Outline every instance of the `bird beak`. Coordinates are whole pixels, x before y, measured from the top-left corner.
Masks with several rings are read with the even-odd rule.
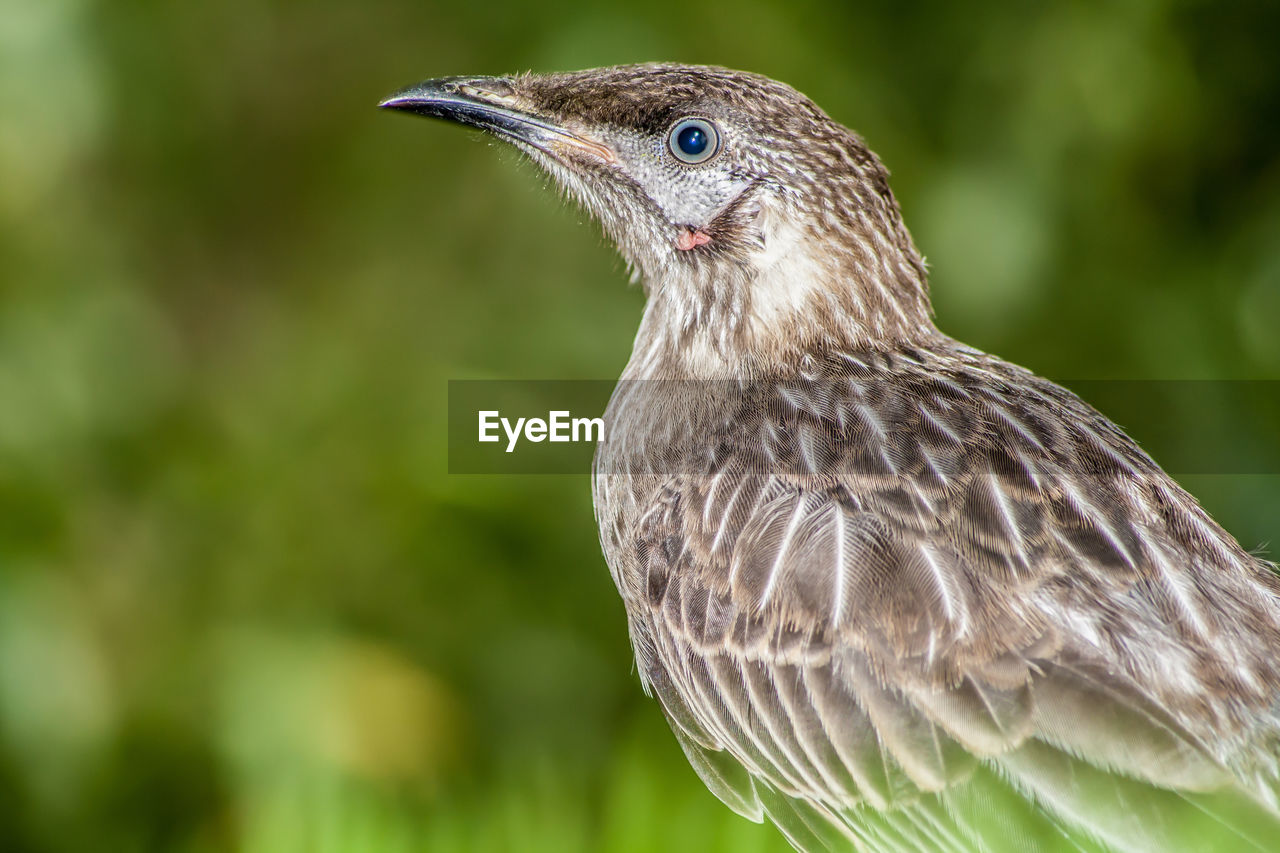
[[[607,163],[616,162],[616,154],[603,143],[585,137],[530,111],[509,80],[496,77],[447,77],[424,81],[401,91],[381,102],[378,106],[424,116],[447,119],[494,133],[513,142],[526,144],[565,163],[577,153]]]

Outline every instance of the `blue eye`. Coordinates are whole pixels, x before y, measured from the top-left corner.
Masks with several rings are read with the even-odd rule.
[[[668,146],[672,154],[680,161],[687,164],[697,164],[707,161],[717,153],[719,148],[719,134],[712,124],[703,119],[687,118],[676,123],[668,134]]]
[[[684,154],[694,157],[701,155],[706,149],[709,142],[706,132],[699,127],[693,126],[687,126],[678,133],[676,138],[677,146]]]

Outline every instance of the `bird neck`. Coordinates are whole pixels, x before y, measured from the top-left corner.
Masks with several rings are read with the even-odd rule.
[[[932,323],[924,266],[899,219],[891,231],[867,229],[857,240],[821,221],[810,221],[776,208],[764,208],[757,220],[757,248],[740,256],[668,265],[646,280],[647,305],[624,378],[741,379],[782,372],[800,364],[805,355],[837,349],[851,351],[923,344],[941,335]]]

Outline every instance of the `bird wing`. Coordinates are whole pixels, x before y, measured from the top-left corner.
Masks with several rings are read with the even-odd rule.
[[[1074,848],[1177,849],[1185,812],[1240,825],[1210,793],[1243,785],[1223,740],[1208,737],[1239,722],[1207,701],[1212,693],[1235,690],[1237,704],[1253,690],[1274,712],[1275,664],[1248,657],[1242,626],[1274,625],[1275,590],[1255,563],[1117,429],[1065,391],[1039,379],[1038,397],[988,374],[952,379],[895,377],[895,382],[779,385],[745,401],[727,422],[707,471],[670,477],[640,521],[634,545],[643,600],[636,640],[642,670],[697,771],[721,800],[754,820],[767,813],[800,849],[1004,849],[993,838],[1042,846],[1055,839]],[[1245,821],[1243,848],[1258,819],[1273,822],[1264,793],[1249,792],[1263,803]]]

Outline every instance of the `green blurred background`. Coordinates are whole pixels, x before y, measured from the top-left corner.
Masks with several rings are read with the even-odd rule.
[[[862,133],[890,167],[908,223],[931,264],[939,325],[956,336],[1058,378],[1280,378],[1280,53],[1280,4],[1136,2],[1067,5],[743,0],[734,4],[655,1],[605,8],[546,3],[336,2],[0,0],[0,849],[11,851],[783,850],[774,832],[734,817],[703,790],[633,675],[622,613],[598,549],[586,476],[449,476],[445,469],[445,387],[449,378],[607,378],[624,365],[642,302],[610,248],[517,157],[457,128],[377,112],[379,97],[428,75],[574,68],[660,58],[726,64],[785,79]],[[1181,478],[1248,548],[1280,533],[1280,477],[1200,475]],[[1169,424],[1125,423],[1139,437]]]

